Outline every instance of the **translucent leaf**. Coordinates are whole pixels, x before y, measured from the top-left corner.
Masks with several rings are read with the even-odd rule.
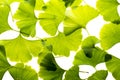
[[[112,56],[112,59],[106,62],[106,64],[108,71],[110,71],[115,79],[118,80],[120,79],[120,75],[119,77],[120,73],[120,66],[119,62],[120,64],[120,59],[117,58]]]
[[[82,28],[86,27],[86,24],[91,20],[97,16],[98,16],[98,12],[93,8],[87,5],[83,6],[80,6],[75,8],[71,8],[73,9],[67,11],[66,13],[66,17],[64,21],[64,30],[65,34],[67,34],[71,33],[75,30],[79,28],[80,28],[84,27]]]
[[[11,29],[8,23],[8,17],[10,9],[9,8],[7,5],[0,5],[0,33],[2,33],[3,32]]]
[[[93,75],[88,78],[88,80],[106,80],[106,78],[108,74],[108,72],[104,70],[99,70],[101,71],[96,71]]]
[[[44,30],[51,35],[55,35],[57,31],[58,27],[60,23],[64,18],[65,13],[65,9],[64,2],[61,0],[49,0],[51,1],[47,3],[41,8],[45,11],[39,15],[40,23]]]
[[[41,48],[41,42],[37,40],[32,40],[34,41],[30,40],[27,40],[23,38],[21,37],[23,36],[20,36],[14,39],[10,40],[8,40],[4,41],[4,44],[6,51],[7,56],[11,59],[9,60],[16,61],[26,62],[32,58],[32,54],[34,56],[38,56],[39,52],[40,54]]]
[[[94,67],[98,64],[105,61],[104,59],[106,54],[106,52],[105,51],[100,49],[101,48],[95,47],[95,45],[98,41],[99,40],[95,37],[93,36],[89,36],[91,37],[88,37],[84,40],[83,41],[81,46],[82,48],[76,55],[73,63],[76,65],[79,65],[86,64],[94,66]]]
[[[98,48],[92,48],[90,49],[91,48],[84,50],[80,50],[76,55],[73,63],[75,64],[73,65],[91,65],[95,67],[97,64],[104,62],[104,59],[106,52]]]
[[[120,36],[119,38],[120,34],[120,25],[115,24],[111,23],[107,24],[105,24],[101,30],[100,33],[101,44],[102,48],[106,50],[110,48],[117,43],[120,42]]]
[[[63,80],[81,80],[79,76],[79,67],[77,66],[73,66],[72,68],[67,71],[65,75],[65,79]]]
[[[78,30],[77,30],[73,33],[69,35],[65,36],[63,33],[59,33],[58,35],[52,38],[49,38],[47,41],[48,44],[53,46],[53,50],[54,54],[58,55],[62,55],[69,56],[70,50],[77,50],[78,49],[81,42],[82,37],[81,33],[81,29],[80,29]]]
[[[25,0],[0,0],[0,3],[9,5],[14,2],[21,2]]]
[[[17,11],[16,12],[13,17],[17,20],[17,24],[16,22],[17,25],[20,29],[21,33],[23,33],[23,35],[27,36],[31,35],[29,36],[35,36],[36,32],[35,30],[36,26],[36,22],[37,20],[34,13],[34,8],[32,4],[31,6],[31,2],[30,4],[27,0],[26,2],[22,2],[19,7]]]
[[[2,78],[5,72],[10,68],[10,64],[8,62],[6,56],[5,49],[1,44],[0,47],[0,80],[2,80]]]
[[[51,54],[47,54],[44,58],[40,63],[40,69],[39,76],[45,80],[62,80],[62,75],[63,77],[64,70],[59,67],[55,61],[54,56]]]
[[[34,71],[31,67],[27,66],[23,65],[25,64],[19,63],[17,64],[11,68],[10,67],[9,71],[11,75],[14,79],[15,80],[38,80],[38,76],[36,72],[35,73],[35,69]]]
[[[95,36],[90,36],[86,38],[82,43],[82,48],[94,48],[96,43],[100,42],[99,41]]]
[[[116,1],[118,0],[98,0],[97,3],[97,7],[100,12],[103,16],[105,20],[109,21],[113,21],[111,22],[115,21],[119,21],[120,23],[120,18],[117,10],[117,6],[120,4]],[[113,14],[110,14],[111,13]]]
[[[42,10],[42,8],[44,5],[44,1],[42,0],[36,0],[35,9],[36,10]]]

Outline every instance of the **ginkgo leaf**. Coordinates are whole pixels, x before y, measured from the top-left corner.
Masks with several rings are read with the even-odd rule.
[[[93,75],[88,78],[88,80],[106,80],[106,78],[108,74],[109,73],[105,70],[99,70],[101,71],[96,71]]]
[[[47,44],[54,46],[53,47],[53,53],[57,55],[60,55],[69,56],[70,50],[77,50],[78,49],[81,42],[82,37],[81,33],[81,29],[80,29],[78,30],[77,30],[73,33],[69,35],[65,36],[63,33],[59,33],[57,36],[47,39]]]
[[[16,2],[21,2],[25,0],[0,0],[0,3],[9,5],[9,7],[11,3]]]
[[[34,6],[33,5],[35,4],[28,2],[30,1],[25,1],[21,3],[20,4],[20,5],[18,9],[14,15],[13,17],[15,17],[13,18],[17,20],[17,23],[16,23],[19,28],[20,28],[20,32],[24,34],[23,35],[27,36],[31,35],[29,36],[35,36],[36,32],[36,22],[37,20],[34,13]]]
[[[42,79],[43,77],[43,80],[62,80],[62,75],[63,77],[64,70],[59,67],[56,62],[53,55],[50,53],[49,54],[48,53],[40,63],[40,68],[39,75]]]
[[[44,12],[42,14],[41,12],[38,18],[40,18],[40,24],[45,31],[51,35],[55,35],[57,31],[59,25],[64,18],[65,14],[65,6],[63,1],[61,0],[50,0],[49,2],[45,4],[42,8]]]
[[[75,30],[79,28],[83,28],[81,27],[85,28],[87,23],[91,20],[97,16],[98,16],[98,12],[93,8],[87,5],[83,5],[85,6],[79,6],[75,8],[71,8],[73,9],[67,11],[66,13],[66,17],[64,21],[64,30],[65,34],[67,34],[71,33]]]
[[[42,7],[45,5],[43,0],[36,0],[35,9],[36,10],[42,10]]]
[[[120,75],[119,77],[120,73],[120,66],[119,62],[120,64],[120,59],[116,58],[117,57],[112,56],[112,59],[106,62],[106,64],[108,71],[110,71],[115,79],[118,80],[120,79]]]
[[[10,64],[8,63],[6,55],[4,46],[0,45],[0,80],[2,80],[2,78],[5,72],[10,68]]]
[[[86,64],[94,66],[94,67],[98,64],[105,61],[104,59],[106,54],[106,52],[105,51],[100,49],[101,48],[95,47],[95,45],[98,41],[99,40],[95,37],[93,36],[89,36],[91,37],[88,37],[84,40],[83,41],[81,46],[82,48],[76,55],[73,63],[76,65],[79,65]]]
[[[14,80],[38,80],[38,74],[34,71],[36,70],[33,70],[30,66],[26,66],[22,63],[19,63],[17,64],[11,68],[10,67],[9,71]]]
[[[75,64],[73,65],[90,65],[95,67],[97,64],[104,62],[104,59],[106,52],[98,48],[92,48],[90,49],[91,48],[84,50],[80,50],[76,55],[73,63]]]
[[[0,33],[2,33],[3,32],[11,29],[8,23],[8,17],[10,9],[9,8],[7,5],[0,5]]]
[[[97,7],[100,12],[103,16],[105,20],[109,21],[113,21],[111,22],[115,21],[119,21],[120,23],[120,18],[118,13],[117,8],[119,4],[117,0],[98,0],[97,3]],[[110,14],[111,13],[113,14]]]
[[[34,56],[38,56],[39,52],[40,54],[42,43],[41,45],[41,41],[37,40],[28,40],[24,39],[21,35],[16,38],[11,40],[7,40],[3,41],[6,51],[7,56],[11,59],[9,60],[16,61],[26,62],[32,58],[32,54]]]
[[[90,36],[86,38],[82,43],[82,48],[94,48],[96,43],[100,42],[99,41],[95,36]]]
[[[120,33],[120,25],[115,24],[111,23],[107,24],[105,24],[101,30],[100,32],[100,36],[101,44],[102,48],[106,50],[110,48],[117,43],[120,42],[120,36],[119,38],[120,34],[119,31]]]
[[[81,80],[79,76],[79,67],[78,66],[74,66],[71,68],[67,71],[66,70],[65,79],[63,80]]]

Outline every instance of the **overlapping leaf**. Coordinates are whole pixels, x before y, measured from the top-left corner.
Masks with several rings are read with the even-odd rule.
[[[65,34],[68,34],[74,32],[74,30],[78,29],[79,28],[83,28],[81,27],[85,28],[87,23],[89,23],[87,22],[94,18],[98,15],[98,12],[93,8],[87,5],[83,6],[79,6],[75,8],[71,8],[73,9],[67,11],[66,13],[66,17],[64,21],[64,30]]]
[[[102,48],[106,50],[110,48],[117,43],[120,42],[120,36],[119,38],[120,34],[119,31],[120,33],[120,25],[115,24],[111,23],[108,24],[105,24],[101,30],[100,34],[101,44]]]
[[[0,4],[4,4],[9,5],[14,2],[21,2],[25,0],[0,0]]]
[[[94,67],[98,64],[102,62],[104,62],[104,58],[106,54],[106,52],[97,47],[95,47],[95,43],[98,42],[96,38],[92,36],[91,36],[87,38],[83,41],[82,46],[82,48],[76,55],[73,63],[76,65],[81,65],[86,64],[94,66]]]
[[[32,1],[34,2],[30,1],[25,1],[21,3],[20,4],[18,9],[14,15],[13,17],[15,17],[13,18],[17,20],[17,24],[16,22],[17,26],[20,28],[20,32],[24,35],[27,36],[31,35],[29,36],[35,36],[36,32],[36,22],[37,20],[35,16],[34,11],[35,0]]]
[[[2,33],[3,32],[11,29],[8,23],[8,18],[9,12],[10,10],[8,6],[4,4],[2,5],[1,3],[0,8],[0,33]]]
[[[54,57],[50,52],[49,55],[48,53],[40,63],[40,69],[39,76],[45,80],[62,80],[62,75],[63,77],[64,70],[59,67],[55,61]]]
[[[8,62],[6,56],[5,49],[1,44],[0,47],[0,80],[2,80],[2,78],[5,72],[10,68],[10,64]]]
[[[42,14],[41,12],[38,18],[40,18],[40,23],[42,27],[45,31],[51,35],[55,35],[57,31],[59,25],[62,21],[64,19],[65,13],[65,6],[63,1],[61,0],[50,0],[49,2],[45,4],[42,8],[44,11]]]
[[[52,38],[50,38],[47,40],[47,44],[51,44],[53,46],[53,50],[54,54],[59,55],[63,55],[68,56],[70,52],[70,50],[77,50],[78,49],[81,42],[82,37],[81,33],[81,29],[80,29],[78,30],[77,30],[73,33],[69,35],[66,36],[62,33],[60,33],[56,36]]]
[[[119,4],[117,1],[118,0],[98,0],[97,5],[97,7],[100,12],[103,16],[105,20],[115,22],[119,22],[120,24],[120,18],[118,13],[117,8]]]
[[[11,59],[9,60],[16,61],[20,61],[25,62],[31,59],[32,57],[32,55],[37,56],[38,56],[39,52],[40,54],[41,46],[41,42],[38,40],[32,40],[34,41],[30,40],[28,40],[24,39],[20,34],[20,36],[14,39],[10,40],[4,41],[4,44],[6,51],[7,56]]]
[[[34,71],[31,67],[27,66],[23,65],[25,64],[19,63],[17,64],[11,68],[10,67],[9,71],[14,80],[38,80],[38,76],[36,72],[35,73],[35,69]]]
[[[67,71],[65,75],[65,79],[63,80],[81,80],[79,76],[79,67],[77,66],[73,66],[72,68]]]
[[[108,72],[105,70],[99,70],[101,71],[96,71],[93,75],[88,78],[88,80],[106,80],[106,79]]]
[[[120,79],[120,75],[119,77],[120,73],[119,70],[120,72],[120,66],[119,62],[120,64],[120,59],[117,58],[113,56],[112,57],[108,62],[107,60],[106,64],[108,71],[110,71],[115,79],[118,80]]]
[[[66,8],[67,7],[71,6],[72,7],[79,6],[79,4],[83,1],[81,0],[63,0],[65,3]]]

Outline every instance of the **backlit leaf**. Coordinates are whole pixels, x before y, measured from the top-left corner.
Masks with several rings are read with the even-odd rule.
[[[53,46],[53,50],[54,54],[58,55],[62,55],[69,56],[70,50],[77,50],[78,49],[81,42],[82,37],[81,33],[81,29],[80,29],[78,30],[77,30],[73,33],[69,35],[65,36],[63,33],[59,33],[58,35],[52,38],[49,38],[47,41],[48,44]]]
[[[63,77],[64,70],[59,67],[55,61],[54,56],[53,55],[49,53],[49,55],[48,53],[40,63],[40,69],[39,76],[45,80],[62,80],[62,75]]]
[[[44,11],[42,14],[41,12],[38,18],[40,18],[40,24],[45,31],[51,35],[55,35],[57,31],[59,25],[62,21],[64,19],[65,11],[65,6],[63,1],[61,0],[51,0],[42,7]]]
[[[108,72],[104,70],[99,70],[101,71],[96,71],[93,75],[88,78],[88,80],[106,80],[106,79]]]
[[[87,23],[91,20],[97,16],[98,16],[98,12],[93,8],[87,5],[83,6],[80,6],[75,8],[71,8],[73,9],[67,11],[66,13],[66,17],[64,21],[64,30],[65,34],[67,34],[71,33],[75,30],[79,28],[83,28],[81,27],[85,28]]]
[[[65,75],[65,79],[63,80],[81,80],[79,76],[79,67],[78,66],[74,66],[68,70]]]
[[[108,71],[110,71],[115,79],[118,80],[120,79],[120,75],[119,77],[120,73],[119,70],[120,72],[120,66],[119,62],[120,64],[120,59],[116,58],[117,57],[112,56],[112,59],[106,62],[106,64]]]
[[[10,9],[9,8],[7,5],[0,5],[0,33],[2,33],[3,32],[11,29],[8,23],[8,17]]]
[[[120,33],[120,25],[115,24],[111,23],[108,24],[105,24],[101,30],[100,33],[101,44],[102,48],[106,50],[110,48],[117,43],[120,42],[120,36],[119,38],[120,34],[119,31]]]
[[[9,71],[14,80],[38,80],[38,76],[36,72],[35,73],[35,69],[34,71],[31,67],[27,66],[23,65],[25,64],[19,63],[17,64],[11,68],[10,67]]]
[[[10,65],[7,60],[4,46],[0,45],[0,80],[2,80],[2,78],[4,74],[10,67]]]
[[[14,19],[18,20],[17,21],[16,25],[17,23],[17,25],[20,29],[21,33],[23,33],[23,35],[27,36],[31,35],[29,36],[35,36],[36,32],[35,28],[36,29],[35,25],[36,27],[36,20],[37,22],[34,12],[34,6],[30,3],[27,1],[24,2],[20,3],[20,5],[18,9],[14,15]]]
[[[97,5],[97,7],[100,12],[103,16],[105,20],[109,21],[113,21],[111,22],[115,21],[119,21],[120,24],[120,18],[118,13],[117,8],[119,4],[117,1],[118,0],[98,0]],[[110,13],[111,13],[111,14],[110,15]]]
[[[9,60],[16,61],[26,62],[32,58],[32,54],[34,56],[38,56],[39,52],[40,54],[41,48],[41,42],[38,40],[32,40],[34,41],[30,40],[28,40],[24,39],[20,34],[20,36],[14,39],[10,40],[6,40],[5,39],[4,44],[6,51],[7,56],[11,59]]]

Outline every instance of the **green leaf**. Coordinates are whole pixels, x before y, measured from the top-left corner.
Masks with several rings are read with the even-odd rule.
[[[64,70],[59,67],[55,61],[54,57],[50,52],[49,55],[48,53],[40,63],[40,67],[39,76],[45,80],[62,80],[62,75],[63,77]]]
[[[7,5],[0,5],[0,34],[3,32],[11,29],[8,23],[8,17],[10,9],[9,8]]]
[[[42,10],[42,7],[45,5],[43,0],[36,0],[35,9],[36,10]]]
[[[98,0],[97,3],[97,7],[100,12],[103,16],[105,20],[109,21],[113,21],[111,22],[115,21],[119,21],[120,24],[120,18],[118,13],[117,8],[119,4],[117,1],[118,0]],[[111,13],[113,14],[110,14]]]
[[[86,38],[82,43],[82,48],[94,48],[96,43],[100,42],[99,41],[95,36],[90,36]]]
[[[86,64],[94,66],[94,67],[98,64],[105,61],[104,58],[106,54],[106,52],[97,47],[95,47],[95,45],[98,41],[98,39],[97,38],[93,36],[90,36],[88,37],[84,40],[83,41],[81,47],[82,48],[76,55],[73,63],[76,65],[79,65]]]
[[[16,23],[18,27],[19,27],[22,34],[26,36],[33,36],[31,37],[35,36],[36,32],[36,22],[37,20],[34,13],[34,9],[33,5],[30,5],[32,4],[26,1],[21,3],[20,4],[20,5],[18,9],[14,15],[13,17],[15,17],[13,18],[17,20],[17,23]]]
[[[81,80],[79,76],[79,67],[78,66],[74,66],[68,70],[65,75],[65,79],[63,80]]]
[[[115,24],[111,23],[108,24],[105,24],[101,30],[100,33],[101,44],[102,48],[106,50],[110,48],[117,43],[120,42],[120,36],[119,38],[120,34],[119,31],[120,33],[120,25]]]
[[[65,14],[65,6],[63,1],[61,0],[51,0],[42,7],[44,11],[42,14],[41,12],[38,18],[40,19],[40,24],[45,31],[51,35],[55,35],[58,29],[58,27],[61,22],[64,18]]]
[[[4,4],[9,5],[9,7],[11,3],[16,2],[21,2],[25,0],[0,0],[0,5],[1,3]]]
[[[10,65],[7,60],[4,46],[0,45],[0,80],[2,80],[2,78],[4,74],[10,67]]]
[[[19,63],[17,64],[11,68],[10,67],[9,71],[11,75],[14,79],[15,80],[38,80],[38,76],[36,72],[34,72],[36,71],[31,68],[32,67],[26,66],[22,63]]]
[[[88,80],[106,80],[106,78],[108,74],[109,73],[105,70],[99,70],[101,71],[96,71],[93,75],[88,78]]]
[[[28,40],[24,39],[20,34],[20,36],[14,39],[10,40],[6,40],[3,42],[5,47],[7,56],[11,59],[9,60],[16,61],[26,62],[32,58],[32,54],[34,56],[38,56],[38,54],[39,54],[41,50],[41,46],[42,46],[40,41],[36,40],[31,41],[33,40]]]
[[[74,65],[90,65],[95,67],[97,64],[104,62],[104,57],[106,53],[106,52],[98,48],[91,48],[87,49],[81,50],[76,54],[73,64],[74,62]]]
[[[75,8],[71,8],[73,9],[67,11],[66,13],[66,17],[64,21],[64,30],[65,34],[67,34],[71,33],[75,30],[79,28],[83,28],[81,27],[85,28],[87,23],[91,20],[97,16],[98,16],[98,12],[93,8],[87,5],[83,6],[79,6]]]
[[[110,71],[115,79],[118,80],[120,79],[120,75],[119,77],[120,73],[120,66],[119,62],[120,64],[120,59],[116,58],[117,57],[112,56],[112,59],[106,62],[106,64],[108,71]]]
[[[77,30],[73,33],[69,35],[66,36],[62,33],[60,33],[56,36],[52,38],[50,38],[47,40],[47,44],[54,46],[53,47],[53,53],[57,55],[62,55],[69,56],[70,50],[77,50],[78,49],[81,42],[82,37],[81,33],[81,29],[80,29],[78,30]]]

